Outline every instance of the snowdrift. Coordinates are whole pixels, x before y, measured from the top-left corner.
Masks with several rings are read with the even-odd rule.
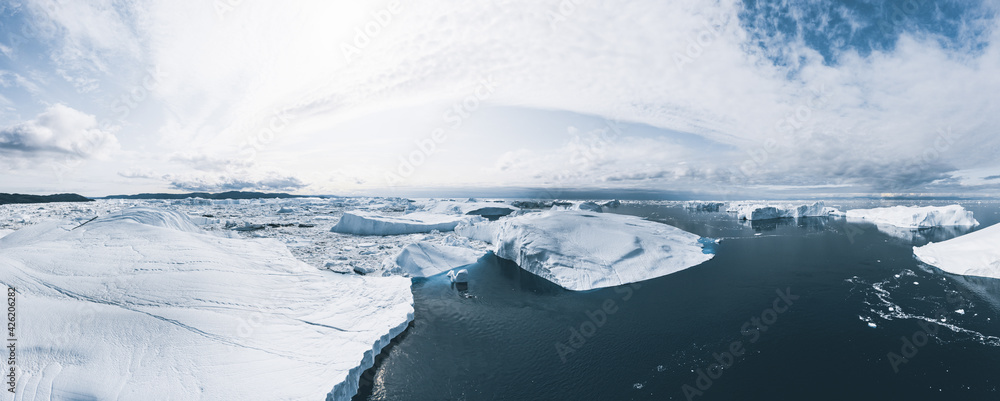
[[[360,235],[396,235],[431,232],[435,230],[440,231],[452,231],[461,222],[473,217],[454,216],[420,212],[407,214],[399,216],[388,216],[369,212],[357,211],[345,212],[342,218],[331,230],[338,233]]]
[[[945,241],[937,243],[933,243],[920,247],[914,247],[913,252],[918,260],[950,273],[971,276],[976,276],[1000,279],[1000,223],[978,231]]]
[[[497,256],[514,261],[522,268],[570,290],[586,290],[613,286],[646,280],[679,271],[711,259],[714,255],[703,253],[698,236],[671,226],[630,216],[578,211],[550,211],[516,216],[495,222],[459,226],[455,233],[493,243]]]
[[[863,209],[854,209],[846,211],[846,218],[854,220],[862,220],[879,224],[889,224],[897,227],[918,229],[922,228],[946,226],[975,226],[979,224],[973,217],[973,212],[965,210],[961,205],[949,205],[951,206],[937,207],[932,206],[924,207],[913,207],[899,206],[883,208]]]
[[[152,209],[132,209],[76,227],[77,223],[51,222],[23,228],[0,239],[0,281],[18,291],[18,376],[16,394],[21,399],[210,400],[347,400],[357,392],[359,376],[388,342],[405,329],[413,314],[410,280],[400,277],[359,277],[318,271],[295,259],[284,245],[272,239],[232,239],[204,234],[181,213]]]

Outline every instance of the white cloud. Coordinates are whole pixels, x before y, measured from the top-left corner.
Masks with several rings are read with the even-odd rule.
[[[123,87],[135,86],[133,70],[150,66],[163,73],[143,107],[156,108],[152,113],[133,112],[144,132],[159,133],[160,160],[200,172],[261,175],[286,166],[294,176],[347,185],[379,185],[385,170],[394,170],[398,157],[410,154],[413,142],[443,123],[435,110],[427,122],[400,117],[420,105],[461,103],[487,75],[496,80],[497,90],[412,177],[420,185],[481,184],[486,185],[543,184],[571,177],[573,185],[637,185],[643,183],[698,185],[855,185],[874,188],[919,187],[947,176],[951,171],[974,168],[995,159],[1000,138],[991,131],[1000,124],[1000,111],[992,98],[1000,89],[1000,29],[988,29],[976,40],[967,38],[983,29],[964,29],[956,40],[986,43],[978,48],[952,46],[938,35],[901,30],[893,46],[856,52],[837,33],[859,35],[874,23],[844,6],[835,7],[816,24],[796,7],[790,15],[802,28],[793,34],[777,34],[760,49],[755,39],[763,34],[746,22],[742,1],[701,1],[573,2],[573,10],[559,9],[566,1],[517,0],[472,5],[454,0],[432,0],[406,4],[348,61],[341,51],[384,5],[242,2],[220,16],[211,2],[183,1],[55,3],[39,0],[32,2],[36,17],[56,23],[56,78],[62,73],[82,91],[120,74]],[[471,121],[495,106],[513,106],[555,116],[562,112],[651,125],[661,134],[626,132],[595,154],[586,134],[565,141],[565,131],[516,126],[505,132],[485,131]],[[804,28],[832,42],[836,62],[830,62],[802,38]],[[675,143],[671,132],[691,133],[726,147],[693,147]],[[226,178],[208,175],[182,187],[227,187]],[[995,27],[997,21],[987,12],[967,25]],[[231,158],[249,146],[254,149],[253,163]],[[259,178],[233,178],[240,185],[263,180]],[[773,63],[780,53],[789,63]]]
[[[29,158],[55,156],[83,159],[92,158],[103,158],[119,148],[119,144],[113,132],[106,128],[100,128],[95,117],[61,104],[57,104],[49,107],[34,119],[4,128],[0,129],[0,152],[8,157],[25,157]]]

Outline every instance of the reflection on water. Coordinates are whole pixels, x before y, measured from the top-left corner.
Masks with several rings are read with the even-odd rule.
[[[928,242],[941,242],[973,231],[975,227],[952,226],[936,227],[917,229],[913,229],[898,227],[886,224],[876,224],[877,230],[881,232],[909,243],[920,244],[925,244]]]

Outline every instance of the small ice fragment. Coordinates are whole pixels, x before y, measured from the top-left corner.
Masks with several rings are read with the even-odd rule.
[[[913,284],[915,285],[919,285],[919,282],[914,281]]]
[[[468,271],[465,269],[461,269],[456,271],[454,270],[448,272],[447,275],[451,280],[452,282],[457,283],[468,283]]]
[[[361,243],[357,244],[359,248],[360,247],[365,248],[372,247],[376,246],[376,243],[371,242],[367,242],[365,243]]]
[[[762,233],[756,233],[753,235],[758,236],[762,235]]]
[[[641,389],[643,388],[643,384],[641,383],[636,383],[632,386],[636,389]]]
[[[963,309],[959,309],[955,311],[957,313],[961,315],[964,315],[965,314],[965,310]]]
[[[894,276],[895,278],[899,278],[902,276],[899,274],[895,274]]]
[[[876,323],[872,322],[869,322],[867,323],[868,327],[873,328],[877,328],[877,327]]]

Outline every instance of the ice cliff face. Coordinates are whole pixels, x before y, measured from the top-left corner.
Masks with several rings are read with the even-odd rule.
[[[741,204],[732,206],[730,210],[737,212],[738,219],[745,220],[763,220],[783,218],[820,217],[829,215],[836,210],[824,207],[824,202],[816,202],[811,204],[791,205],[772,205],[750,204]]]
[[[373,364],[375,355],[394,337],[405,329],[413,314],[410,280],[402,277],[365,277],[322,272],[295,259],[281,242],[269,239],[233,239],[205,234],[182,214],[163,209],[127,209],[77,227],[79,223],[51,222],[25,227],[0,239],[0,281],[18,290],[18,370],[17,395],[23,399],[216,400],[280,399],[285,400],[347,400],[357,392],[359,375]]]

